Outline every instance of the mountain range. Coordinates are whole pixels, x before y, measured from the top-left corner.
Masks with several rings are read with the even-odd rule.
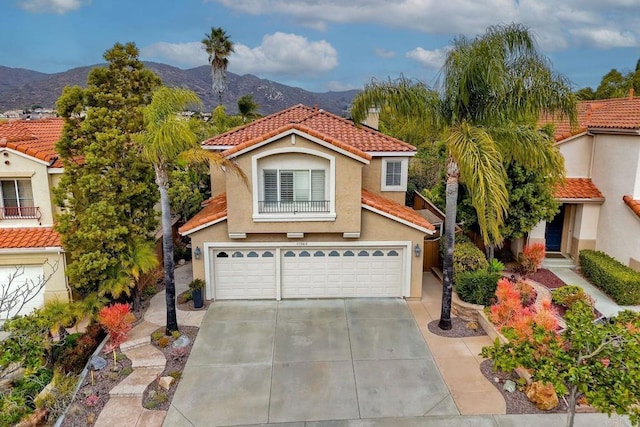
[[[251,94],[259,107],[259,113],[264,115],[273,113],[296,104],[301,104],[318,107],[339,115],[345,115],[353,97],[360,91],[356,90],[317,93],[259,78],[253,75],[239,75],[227,72],[227,88],[222,99],[228,113],[233,114],[238,112],[237,101],[242,95]],[[104,66],[104,63],[88,66],[75,68],[64,72],[48,74],[26,69],[0,66],[0,111],[16,109],[21,110],[37,105],[46,108],[53,108],[64,87],[68,85],[86,86],[88,73],[95,67]],[[159,75],[165,85],[175,87],[185,87],[195,92],[203,102],[203,111],[210,111],[217,106],[217,96],[211,88],[210,66],[203,66],[185,70],[161,63],[145,62],[146,67]]]

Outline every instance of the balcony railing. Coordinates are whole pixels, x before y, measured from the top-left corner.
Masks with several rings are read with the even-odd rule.
[[[41,214],[39,207],[2,207],[0,210],[1,219],[35,219],[40,220]]]
[[[330,205],[330,201],[322,200],[324,201],[290,201],[286,202],[270,201],[259,201],[259,213],[308,213],[329,212]]]

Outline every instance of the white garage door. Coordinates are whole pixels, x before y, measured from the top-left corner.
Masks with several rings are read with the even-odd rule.
[[[213,251],[214,294],[216,299],[276,299],[276,264],[275,249],[233,249]]]
[[[282,249],[282,298],[291,298],[378,297],[402,297],[403,248],[371,248],[350,248]]]
[[[25,315],[30,313],[33,309],[42,307],[44,303],[44,287],[38,288],[43,279],[44,275],[42,266],[24,266],[14,267],[0,267],[0,298],[5,302],[1,305],[4,311],[0,312],[0,319],[6,319],[12,317],[17,314]],[[31,299],[23,307],[18,314],[16,310],[18,306],[8,312],[4,309],[8,308],[7,303],[11,299],[15,299],[19,305],[26,299]]]

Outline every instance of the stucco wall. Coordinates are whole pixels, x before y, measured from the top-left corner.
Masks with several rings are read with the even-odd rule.
[[[47,165],[36,160],[18,153],[3,150],[2,161],[0,164],[0,179],[19,179],[30,180],[32,188],[34,201],[34,205],[40,208],[41,220],[41,225],[52,225],[53,223],[51,196],[49,188],[49,177]],[[38,220],[21,219],[16,220],[1,220],[0,227],[19,227],[38,226]]]
[[[48,252],[23,252],[7,251],[0,253],[0,266],[8,267],[11,266],[43,266],[45,276],[53,274],[45,286],[44,300],[46,301],[57,299],[61,301],[68,301],[69,294],[65,274],[65,270],[66,266],[64,253],[52,251]]]
[[[382,167],[382,157],[373,157],[369,165],[367,165],[363,168],[362,175],[362,184],[363,188],[403,205],[405,204],[405,191],[381,191]],[[398,159],[402,159],[399,156]]]
[[[591,161],[593,142],[593,138],[587,135],[583,135],[562,143],[558,145],[559,149],[565,160],[566,176],[574,178],[581,177],[590,177]]]
[[[230,175],[226,177],[227,190],[228,228],[231,233],[280,233],[295,232],[316,233],[320,232],[329,233],[360,232],[360,213],[363,163],[307,140],[297,134],[294,138],[288,136],[239,156],[234,162],[247,174],[248,185],[243,184],[237,176]],[[335,197],[335,212],[336,216],[334,220],[290,222],[262,221],[254,221],[252,186],[253,181],[252,158],[261,156],[269,151],[287,149],[296,149],[309,150],[335,159],[335,181],[334,185]],[[296,153],[302,159],[311,155],[309,154]],[[327,178],[330,179],[330,173],[327,169]]]
[[[592,174],[593,181],[604,195],[606,199],[600,210],[598,226],[596,249],[601,250],[628,266],[631,258],[640,259],[640,220],[624,203],[622,199],[623,195],[634,194],[637,177],[632,175],[639,170],[640,154],[640,137],[636,136],[604,135],[595,135],[594,164]]]
[[[288,242],[359,242],[374,241],[378,242],[385,241],[404,241],[411,242],[411,252],[417,243],[423,249],[424,233],[369,211],[362,209],[362,233],[360,239],[344,239],[341,234],[326,233],[305,234],[304,239],[287,239],[285,234],[249,234],[246,239],[229,239],[227,221],[224,221],[189,235],[193,251],[198,246],[203,250],[205,242],[230,243],[271,242],[277,243]],[[410,298],[421,298],[422,286],[422,257],[415,257],[412,251],[411,261]],[[204,254],[199,261],[193,257],[192,264],[194,278],[205,278]]]

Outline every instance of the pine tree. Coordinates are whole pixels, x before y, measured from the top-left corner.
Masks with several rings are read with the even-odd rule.
[[[101,282],[107,279],[107,272],[116,267],[119,255],[133,239],[148,240],[158,223],[153,208],[159,196],[153,182],[154,173],[150,165],[141,159],[140,148],[132,137],[143,129],[142,108],[151,101],[151,92],[161,84],[160,79],[138,60],[138,50],[134,43],[116,44],[103,55],[108,66],[94,69],[89,73],[86,90],[77,86],[65,88],[57,103],[58,114],[66,120],[62,138],[55,146],[66,171],[56,189],[56,202],[62,209],[56,228],[59,233],[70,261],[67,268],[70,283],[82,296],[97,291]]]

